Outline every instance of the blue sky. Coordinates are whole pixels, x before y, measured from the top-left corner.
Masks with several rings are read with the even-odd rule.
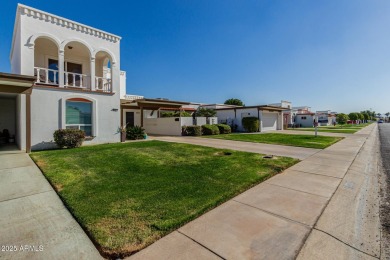
[[[121,47],[121,69],[127,71],[127,92],[153,98],[160,97],[178,100],[211,103],[222,103],[229,98],[240,98],[248,105],[275,103],[283,99],[292,101],[294,106],[307,105],[316,110],[329,109],[340,112],[349,112],[370,109],[383,113],[390,111],[390,1],[384,0],[315,0],[298,1],[272,0],[233,0],[214,0],[118,1],[66,1],[66,5],[59,1],[22,1],[21,3],[49,12],[122,36]],[[9,53],[17,1],[8,0],[2,2],[0,13],[0,71],[10,72]]]

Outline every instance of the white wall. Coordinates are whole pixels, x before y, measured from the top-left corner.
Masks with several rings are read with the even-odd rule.
[[[168,118],[150,118],[144,119],[144,128],[146,133],[148,134],[163,135],[167,135],[180,136],[181,134],[181,125],[180,118],[170,117]],[[176,119],[180,119],[177,122]]]
[[[0,131],[3,131],[4,129],[8,129],[11,136],[16,134],[16,98],[1,98],[0,96]]]
[[[126,94],[126,72],[124,71],[120,71],[120,98],[125,98]]]
[[[295,125],[301,125],[303,127],[313,127],[314,117],[311,115],[296,115],[295,120]],[[302,118],[306,117],[306,119],[302,119]]]
[[[141,124],[141,113],[139,109],[123,109],[123,113],[122,116],[123,120],[123,124],[127,123],[126,122],[126,112],[133,112],[134,114],[134,125],[136,125],[140,126]]]
[[[117,131],[120,124],[120,114],[118,98],[118,94],[112,95],[93,93],[71,93],[63,89],[44,89],[34,88],[31,98],[31,123],[32,145],[32,150],[48,149],[56,147],[53,141],[53,135],[54,131],[61,128],[65,128],[65,122],[62,121],[64,109],[62,104],[64,99],[77,97],[95,100],[96,104],[95,119],[94,125],[96,130],[94,134],[96,137],[89,141],[85,141],[83,145],[103,143],[111,143],[120,141],[120,137]],[[118,111],[113,111],[113,109],[118,109]]]

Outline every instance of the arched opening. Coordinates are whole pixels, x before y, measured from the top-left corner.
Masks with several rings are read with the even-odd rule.
[[[95,86],[96,90],[106,92],[111,92],[112,90],[112,58],[107,52],[103,51],[100,51],[96,53],[95,58],[95,73],[96,79]]]
[[[90,83],[91,81],[90,77],[91,73],[90,64],[90,50],[82,43],[75,41],[71,41],[65,45],[64,50],[64,87],[72,87],[76,88],[89,89],[91,85]]]
[[[41,84],[54,85],[59,85],[58,70],[58,47],[55,41],[47,37],[40,37],[35,40],[34,45],[34,74],[37,78],[37,83]]]

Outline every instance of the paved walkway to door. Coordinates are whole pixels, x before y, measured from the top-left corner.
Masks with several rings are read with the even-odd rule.
[[[318,149],[308,148],[288,146],[258,143],[226,140],[207,138],[183,136],[150,136],[151,139],[169,142],[184,143],[196,145],[226,149],[236,150],[248,152],[266,154],[280,156],[284,156],[299,159],[304,159],[309,157],[322,150]]]
[[[376,125],[374,124],[313,155],[292,167],[232,199],[173,232],[130,258],[131,259],[292,259],[297,258],[304,259],[378,259],[380,255],[380,238],[378,194],[376,178],[377,162],[377,145],[375,141]]]
[[[56,193],[37,167],[27,154],[19,151],[12,146],[4,147],[0,148],[0,246],[11,246],[14,252],[5,252],[0,249],[0,259],[101,259],[100,255],[95,247],[88,237],[63,204]]]

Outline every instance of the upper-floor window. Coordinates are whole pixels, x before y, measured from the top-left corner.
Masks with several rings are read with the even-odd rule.
[[[92,136],[92,102],[88,100],[82,99],[70,99],[66,101],[66,129],[79,129],[84,131],[86,136]]]

